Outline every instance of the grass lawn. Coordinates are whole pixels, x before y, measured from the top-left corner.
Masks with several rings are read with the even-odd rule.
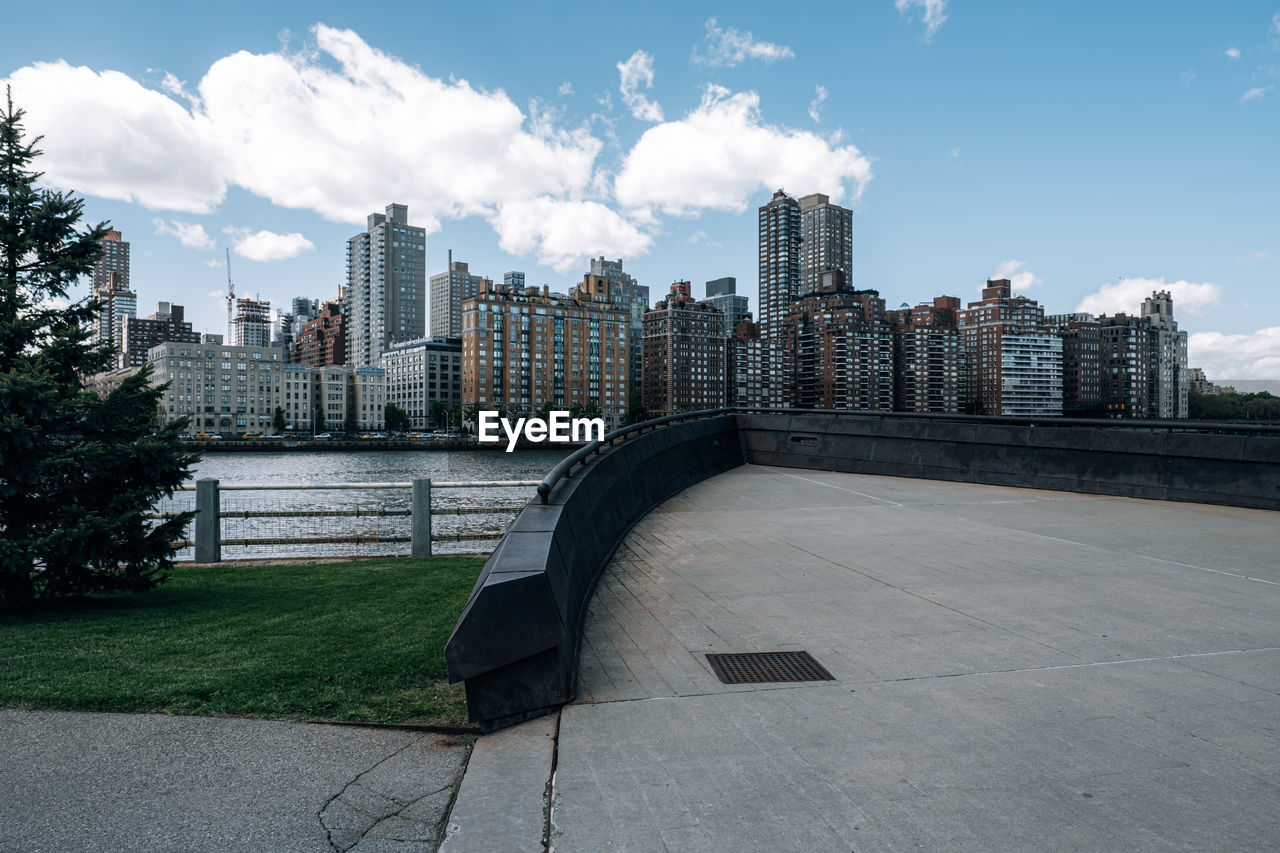
[[[467,724],[461,685],[448,685],[442,651],[484,562],[479,557],[438,557],[426,560],[392,558],[323,565],[177,568],[166,583],[147,593],[47,603],[28,613],[0,612],[0,707],[128,711],[392,723]]]

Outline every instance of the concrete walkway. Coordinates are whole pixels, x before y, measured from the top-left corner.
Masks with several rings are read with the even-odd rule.
[[[0,851],[338,851],[365,853],[434,851],[468,751],[465,740],[409,731],[235,719],[151,715],[0,711]]]
[[[532,770],[486,774],[473,758],[451,821],[447,851],[543,849],[536,828],[539,805],[549,805],[548,839],[555,851],[1204,850],[1275,850],[1280,842],[1280,514],[1259,511],[915,480],[746,466],[695,486],[656,509],[632,531],[600,582],[587,619],[578,699],[561,712],[555,750],[544,745],[555,724],[541,721],[477,743],[477,758],[500,742],[509,753],[524,741]],[[717,681],[705,653],[807,649],[836,681],[732,686]],[[513,802],[527,802],[524,839],[485,847],[486,827],[467,790],[495,793],[505,785]]]

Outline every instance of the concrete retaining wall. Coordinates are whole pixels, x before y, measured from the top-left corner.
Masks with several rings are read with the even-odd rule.
[[[1066,426],[1070,422],[993,423],[983,419],[949,420],[836,413],[738,414],[748,463],[956,481],[1280,510],[1280,437],[1144,430],[1118,427]]]
[[[557,484],[545,505],[535,501],[523,509],[486,564],[445,650],[450,681],[465,680],[469,716],[488,731],[552,711],[573,697],[582,619],[600,573],[629,529],[655,506],[688,486],[744,463],[735,415],[720,416],[674,424],[639,435],[595,457]]]

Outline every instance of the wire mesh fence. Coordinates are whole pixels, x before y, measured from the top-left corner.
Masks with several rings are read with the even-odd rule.
[[[410,555],[414,522],[412,483],[352,484],[314,484],[220,484],[217,490],[219,559],[294,557],[314,558]],[[434,554],[473,553],[491,550],[526,502],[534,496],[535,481],[494,481],[432,484],[430,491],[430,537]],[[155,516],[198,509],[193,486],[158,504]],[[194,519],[177,553],[178,561],[196,560]]]

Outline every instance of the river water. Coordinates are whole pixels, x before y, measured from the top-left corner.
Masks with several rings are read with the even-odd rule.
[[[433,482],[539,480],[568,452],[561,450],[521,450],[510,453],[488,450],[420,450],[354,451],[283,450],[276,452],[209,452],[194,466],[192,479],[211,478],[219,480],[223,540],[254,539],[254,544],[223,544],[222,559],[286,557],[332,557],[408,553],[409,542],[326,543],[322,544],[280,543],[278,539],[355,537],[408,539],[411,520],[400,514],[411,507],[410,490],[235,490],[236,484],[309,483],[385,483],[430,478]],[[533,486],[493,488],[433,488],[432,535],[448,537],[500,533],[509,525],[517,509],[537,495]],[[434,553],[473,553],[491,550],[496,539],[435,542]],[[194,492],[181,492],[159,507],[163,511],[193,509]],[[457,510],[489,509],[498,511],[481,514],[451,514]],[[193,560],[192,548],[179,550],[178,560]],[[349,514],[336,517],[315,514],[334,510]],[[267,512],[272,516],[244,515]]]

